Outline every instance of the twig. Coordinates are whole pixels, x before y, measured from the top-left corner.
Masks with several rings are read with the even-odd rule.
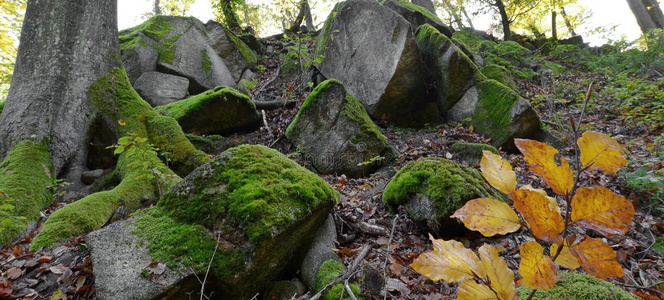
[[[269,126],[267,122],[266,117],[265,110],[261,110],[262,117],[264,125],[264,126],[269,133]]]
[[[398,213],[393,220],[393,222],[390,234],[387,245],[386,253],[384,262],[383,271],[383,277],[387,279],[387,273],[386,268],[387,270],[387,265],[390,253],[390,247],[393,237],[397,221],[399,217]],[[387,298],[387,285],[385,285],[385,292],[383,300]]]
[[[354,294],[351,289],[347,278],[344,282],[344,286],[346,290],[347,293],[348,291],[349,297],[353,300],[358,300]]]
[[[280,66],[278,66],[275,73],[275,76],[274,76],[268,80],[257,90],[250,94],[256,94],[262,91],[263,90],[278,78],[280,73]]]
[[[204,293],[204,286],[207,280],[208,275],[214,258],[219,246],[218,239],[219,241],[220,236],[221,235],[217,234],[215,246],[213,253],[211,257],[208,265],[206,271],[203,281],[201,284],[201,295],[200,299],[203,300],[203,297],[207,298]]]

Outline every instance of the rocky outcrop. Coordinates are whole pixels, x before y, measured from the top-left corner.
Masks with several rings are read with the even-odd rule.
[[[336,80],[327,80],[315,88],[306,100],[295,118],[286,130],[286,136],[293,144],[302,146],[302,153],[309,162],[320,172],[324,174],[345,174],[350,177],[356,177],[367,175],[377,165],[369,163],[374,158],[379,157],[386,145],[385,139],[359,102],[352,95],[348,94],[342,83]]]
[[[157,72],[145,72],[137,79],[133,85],[135,89],[144,100],[154,107],[169,104],[184,99],[188,94],[189,80],[183,77]]]
[[[286,268],[303,257],[315,234],[341,196],[323,180],[276,151],[263,146],[244,145],[226,151],[191,173],[167,193],[155,207],[145,210],[126,221],[91,234],[89,239],[98,286],[102,287],[98,296],[104,299],[188,299],[188,293],[200,290],[200,284],[196,280],[197,288],[191,285],[194,272],[200,277],[210,268],[205,293],[221,299],[249,299],[257,293],[262,293],[270,281],[278,279]],[[160,260],[165,266],[149,265]]]
[[[163,106],[156,107],[155,110],[161,113],[175,118],[186,133],[210,134],[223,134],[240,131],[257,129],[260,125],[261,119],[256,110],[254,103],[245,95],[231,88],[225,87],[218,87],[213,89],[186,99]]]
[[[439,237],[448,237],[466,232],[463,224],[450,217],[455,211],[463,206],[467,201],[478,198],[491,198],[504,200],[504,197],[490,187],[476,170],[443,158],[430,157],[411,162],[402,168],[387,185],[383,194],[383,203],[391,210],[395,212],[399,205],[404,205],[411,220],[427,231]]]
[[[371,0],[351,0],[338,4],[325,23],[324,30],[319,37],[316,56],[324,57],[318,67],[323,76],[344,82],[349,93],[359,100],[372,118],[404,127],[421,127],[428,123],[440,123],[442,119],[435,103],[427,100],[422,64],[419,51],[409,22],[394,11]]]

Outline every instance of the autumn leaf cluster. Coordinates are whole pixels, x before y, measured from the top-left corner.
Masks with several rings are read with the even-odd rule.
[[[516,139],[515,144],[523,155],[531,171],[542,178],[556,196],[566,203],[563,215],[556,199],[549,196],[544,190],[523,186],[517,189],[516,176],[510,164],[499,156],[485,150],[480,165],[483,178],[496,189],[509,196],[515,211],[510,205],[494,199],[484,198],[471,200],[451,216],[462,221],[466,227],[488,237],[512,233],[522,228],[529,229],[537,241],[526,242],[520,246],[519,284],[535,289],[550,289],[556,284],[558,268],[576,269],[580,267],[588,273],[602,279],[623,277],[623,272],[615,251],[600,239],[570,234],[570,227],[577,226],[594,231],[604,236],[624,235],[629,229],[634,213],[634,208],[630,201],[606,188],[598,186],[578,187],[579,172],[596,169],[606,174],[615,173],[626,165],[623,148],[606,134],[589,131],[583,134],[577,142],[580,155],[575,158],[576,175],[565,158],[554,148],[544,143],[530,140]],[[443,279],[448,282],[461,282],[457,299],[516,299],[514,274],[499,255],[496,248],[486,244],[479,248],[479,258],[472,250],[464,248],[460,242],[437,240],[431,237],[434,245],[433,251],[421,254],[411,265],[416,271],[433,280]],[[542,245],[549,246],[548,255]]]

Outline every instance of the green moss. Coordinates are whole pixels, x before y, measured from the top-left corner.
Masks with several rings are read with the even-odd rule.
[[[505,67],[494,64],[490,64],[485,66],[481,71],[488,79],[493,79],[506,86],[512,88],[510,89],[516,90],[516,85],[509,75],[509,71]]]
[[[194,224],[187,224],[179,222],[168,216],[158,206],[142,211],[135,219],[134,223],[135,229],[131,232],[146,241],[148,252],[153,261],[165,261],[169,267],[174,268],[180,264],[190,267],[197,272],[204,272],[212,257],[216,243],[216,239],[208,234],[209,231],[202,226]],[[219,277],[231,277],[245,268],[246,261],[241,250],[231,250],[219,248],[214,256],[211,267],[215,275]]]
[[[497,145],[501,145],[507,141],[510,135],[511,111],[515,103],[519,100],[520,96],[507,87],[494,80],[488,80],[477,83],[478,93],[478,103],[471,121],[477,132],[481,132],[492,139],[492,144]]]
[[[193,116],[195,117],[208,101],[214,101],[218,98],[222,98],[227,101],[230,99],[243,101],[247,101],[255,110],[255,105],[249,98],[249,97],[230,87],[219,86],[211,90],[206,91],[202,93],[167,105],[155,107],[154,110],[159,113],[164,113],[172,117],[177,120]]]
[[[325,22],[322,30],[320,35],[319,35],[316,47],[315,53],[315,57],[318,58],[324,57],[324,53],[328,42],[334,33],[332,29],[336,16],[341,10],[346,2],[338,2],[328,16]]]
[[[656,242],[653,246],[654,249],[661,252],[664,252],[664,236],[662,236],[658,238]]]
[[[46,140],[39,142],[28,139],[13,147],[6,157],[0,164],[0,245],[5,245],[17,236],[26,226],[29,220],[34,221],[39,219],[41,210],[49,206],[53,200],[54,193],[52,187],[55,182]]]
[[[575,272],[559,273],[559,280],[553,288],[548,290],[538,290],[532,299],[539,300],[556,300],[560,299],[573,300],[594,300],[617,299],[624,300],[639,299],[628,292],[613,284],[603,280],[599,279],[587,274]],[[522,286],[517,289],[519,298],[525,299],[530,292],[530,289]]]
[[[248,63],[251,69],[252,68],[257,65],[258,61],[258,57],[254,51],[248,46],[234,33],[228,29],[229,28],[224,27],[226,34],[229,39],[235,46],[238,50],[242,56]]]
[[[494,48],[496,54],[500,56],[513,59],[520,60],[530,55],[530,50],[513,41],[504,41],[497,44]]]
[[[185,134],[186,138],[198,149],[206,153],[218,154],[230,148],[239,145],[230,139],[224,137],[219,135],[211,135],[204,137],[196,135],[190,134]]]
[[[132,28],[124,30],[119,33],[120,44],[121,50],[127,50],[139,45],[145,47],[151,47],[158,51],[159,55],[159,61],[171,63],[174,56],[174,49],[176,41],[183,35],[179,34],[172,36],[169,34],[173,29],[169,22],[169,17],[161,16],[154,16],[143,23]],[[140,32],[158,42],[150,45],[138,34]]]
[[[395,211],[399,205],[406,204],[411,197],[417,194],[423,194],[427,196],[433,201],[436,208],[436,217],[426,221],[428,226],[435,229],[439,227],[441,220],[448,220],[450,215],[465,204],[468,200],[487,197],[505,201],[504,197],[490,188],[483,180],[479,173],[474,169],[458,164],[444,158],[432,157],[427,157],[409,163],[397,173],[386,187],[383,194],[383,202],[391,211]]]
[[[408,9],[416,11],[420,13],[426,17],[438,23],[442,23],[442,21],[435,15],[431,12],[425,8],[414,4],[409,1],[405,0],[397,0]]]
[[[483,42],[488,42],[488,41],[478,34],[477,34],[470,29],[464,28],[453,33],[452,38],[460,42],[473,52],[476,53],[480,52],[481,46]]]
[[[321,178],[300,166],[277,151],[263,146],[255,145],[244,145],[228,150],[220,157],[211,162],[212,168],[218,170],[209,185],[198,183],[188,194],[193,195],[189,201],[184,201],[175,193],[168,193],[158,204],[177,219],[187,222],[201,224],[210,229],[214,228],[216,220],[226,224],[240,224],[252,243],[257,244],[263,240],[272,236],[273,232],[289,224],[300,215],[331,200],[337,202],[340,198],[339,194]]]
[[[0,117],[2,114],[2,110],[3,112],[4,108],[6,102],[2,101],[1,103],[0,101]]]
[[[282,74],[291,74],[291,72],[299,72],[299,56],[297,52],[293,51],[289,51],[284,59],[284,60],[280,67]]]
[[[318,292],[324,288],[327,285],[343,274],[344,268],[343,264],[335,260],[331,259],[331,260],[326,261],[320,266],[316,276],[315,287],[315,291]],[[343,283],[338,283],[332,287],[324,294],[322,299],[327,300],[337,300],[342,299],[340,295],[345,294]],[[353,293],[358,297],[361,293],[360,285],[354,282],[349,284]],[[346,300],[346,297],[342,298]]]
[[[202,68],[205,72],[207,75],[211,71],[211,67],[212,63],[211,62],[206,49],[202,49],[201,51],[202,63]]]
[[[132,87],[123,69],[115,69],[91,85],[89,92],[91,106],[94,112],[106,117],[106,122],[119,137],[130,133],[149,138],[149,142],[160,148],[172,151],[173,165],[183,165],[192,170],[196,164],[201,164],[209,160],[204,153],[186,145],[187,141],[177,124],[154,112],[148,103],[141,99]],[[43,225],[41,231],[32,242],[31,249],[50,246],[59,241],[98,229],[106,220],[122,199],[127,207],[132,210],[139,208],[144,201],[156,199],[157,195],[154,181],[141,176],[139,172],[128,167],[129,162],[124,152],[118,159],[116,171],[123,180],[112,190],[91,194],[54,212]],[[157,165],[158,172],[173,179],[162,184],[174,184],[179,178],[165,164],[161,163]],[[117,120],[123,120],[126,125],[122,127],[118,126]],[[180,158],[186,159],[188,162],[179,162]]]
[[[145,122],[150,142],[154,144],[169,162],[169,167],[177,174],[181,176],[185,176],[199,166],[207,162],[209,158],[195,147],[184,134],[176,120],[166,116],[156,114]]]

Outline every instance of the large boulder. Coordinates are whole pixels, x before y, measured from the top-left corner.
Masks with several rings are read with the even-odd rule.
[[[463,224],[450,217],[455,211],[463,206],[467,201],[478,198],[492,198],[506,201],[501,194],[490,187],[476,170],[443,158],[433,157],[427,157],[409,163],[400,170],[387,185],[383,194],[383,202],[391,211],[396,211],[399,205],[404,205],[411,219],[425,230],[439,237],[449,237],[465,232]]]
[[[328,18],[318,41],[316,56],[324,58],[318,67],[323,76],[344,82],[348,91],[361,102],[367,111],[374,119],[381,120],[401,127],[421,127],[428,123],[439,123],[443,120],[434,102],[428,101],[426,94],[426,86],[422,76],[423,70],[420,54],[409,22],[397,13],[373,0],[350,0],[338,4]]]
[[[245,95],[231,88],[221,86],[200,94],[163,106],[156,107],[155,110],[163,114],[168,115],[176,119],[184,132],[188,133],[209,134],[224,134],[247,130],[253,130],[260,126],[261,118],[257,112],[254,103]]]
[[[367,174],[377,165],[366,163],[379,156],[386,146],[385,138],[371,120],[358,100],[348,93],[342,83],[336,80],[326,80],[313,90],[286,131],[286,136],[293,144],[302,146],[302,153],[320,173],[327,174],[335,173],[344,174],[350,177],[359,177]]]
[[[144,100],[154,107],[169,104],[184,99],[188,94],[189,80],[183,77],[157,72],[145,72],[137,79],[133,85],[135,89]]]
[[[211,22],[205,25],[195,18],[190,18],[166,16],[154,16],[144,23],[133,28],[120,32],[120,38],[123,61],[133,83],[143,72],[158,70],[162,72],[184,77],[190,81],[189,92],[195,94],[211,89],[217,86],[226,86],[233,87],[245,69],[249,68],[256,64],[256,56],[241,40],[218,24]],[[155,50],[158,58],[154,63]]]
[[[138,261],[128,249],[136,248],[147,253],[151,262],[164,261],[168,267],[168,271],[158,270],[160,274],[191,268],[201,279],[209,265],[209,274],[205,292],[219,299],[249,299],[257,293],[262,293],[268,283],[279,278],[284,270],[303,257],[316,232],[341,196],[322,179],[274,150],[263,146],[244,145],[229,150],[195,170],[169,191],[156,206],[132,217],[126,222],[124,234],[136,236],[128,239],[119,239],[119,244],[107,249],[105,244],[94,242],[89,246],[99,255],[92,254],[95,267],[100,256],[105,255],[111,269],[94,269],[100,273],[111,273],[111,276],[97,275],[98,279],[105,281],[114,278],[114,290],[99,297],[105,299],[147,299],[151,298],[186,299],[189,292],[201,290],[189,285],[190,272],[180,274],[178,284],[168,285],[147,295],[129,297],[123,290],[148,290],[151,286],[135,272],[121,272],[126,265]],[[148,270],[139,272],[154,281],[170,283],[169,278],[163,278],[152,269],[144,266]],[[107,235],[102,229],[95,235]],[[138,265],[144,265],[147,261],[144,257]],[[124,280],[118,280],[117,276],[124,276]],[[110,285],[98,281],[97,284]]]
[[[413,31],[418,27],[425,24],[429,24],[448,36],[452,36],[452,31],[446,26],[444,24],[436,14],[431,2],[425,1],[415,1],[411,2],[407,0],[386,0],[384,5],[395,11],[410,23]],[[420,2],[419,4],[414,2]]]

